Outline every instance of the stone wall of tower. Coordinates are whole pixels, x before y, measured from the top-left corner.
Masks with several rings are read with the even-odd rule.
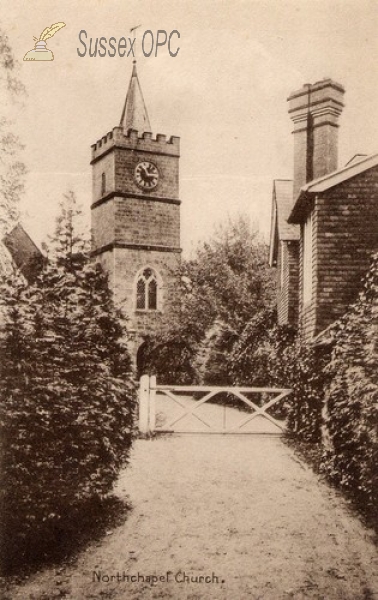
[[[128,318],[128,328],[132,335],[131,350],[134,360],[139,345],[147,337],[152,335],[171,318],[177,299],[177,279],[181,253],[180,246],[179,156],[179,137],[168,138],[159,134],[154,138],[148,132],[139,137],[136,131],[130,130],[125,134],[123,128],[117,127],[92,146],[93,192],[92,215],[93,249],[95,255],[109,274],[109,282],[114,292],[115,300],[123,309]],[[136,288],[138,276],[147,266],[157,273],[159,302],[157,310],[136,310]],[[157,167],[159,174],[158,186],[151,190],[140,189],[135,180],[135,168],[141,161],[150,161]]]
[[[115,297],[123,307],[130,320],[130,328],[136,331],[142,337],[152,335],[170,315],[176,301],[177,283],[177,273],[180,263],[180,252],[166,252],[131,249],[115,248],[114,253],[115,280],[114,285]],[[136,310],[136,284],[138,275],[145,267],[150,267],[155,270],[158,276],[159,294],[159,305],[157,311]]]
[[[113,198],[104,203],[92,207],[91,216],[91,222],[93,242],[93,250],[96,251],[110,244],[114,244],[115,234],[115,226],[114,207],[115,201]]]
[[[105,174],[105,194],[109,193],[115,190],[115,180],[114,157],[109,153],[108,153],[103,155],[100,161],[93,163],[92,174],[92,197],[93,201],[98,200],[104,196],[102,189],[102,175]]]
[[[93,189],[92,224],[95,251],[106,245],[116,243],[135,243],[157,246],[166,246],[177,249],[180,245],[180,202],[178,198],[179,190],[179,138],[173,137],[167,141],[166,136],[159,134],[154,139],[147,132],[139,138],[137,132],[130,131],[125,135],[122,128],[117,127],[92,146]],[[146,194],[137,185],[134,178],[134,172],[138,162],[149,160],[157,166],[159,173],[159,182],[157,187]],[[103,175],[105,175],[106,189],[103,195]]]
[[[164,246],[170,248],[178,248],[180,244],[180,205],[157,201],[151,198],[146,199],[130,198],[123,198],[117,197],[114,202],[115,220],[114,228],[116,242],[120,244],[136,244],[152,246]]]
[[[157,165],[160,175],[159,184],[155,190],[151,190],[148,195],[152,198],[161,197],[178,198],[179,177],[178,164],[179,156],[170,154],[166,143],[161,149],[149,150],[150,145],[146,146],[143,139],[140,139],[131,153],[128,148],[115,148],[115,176],[117,183],[117,191],[140,195],[141,191],[135,182],[133,176],[134,170],[138,163],[145,160],[152,161]]]

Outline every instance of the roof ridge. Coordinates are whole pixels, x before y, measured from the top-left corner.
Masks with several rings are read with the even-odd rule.
[[[374,153],[376,154],[369,155],[354,163],[345,165],[345,166],[329,173],[318,178],[312,180],[301,187],[301,191],[307,191],[313,186],[321,183],[338,175],[341,175],[346,172],[351,170],[355,170],[359,167],[366,162],[378,160],[378,153]]]

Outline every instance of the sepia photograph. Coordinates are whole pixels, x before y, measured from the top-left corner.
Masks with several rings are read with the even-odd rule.
[[[306,600],[378,600],[378,2],[371,0],[73,0],[4,0],[0,20],[0,596],[5,600]]]

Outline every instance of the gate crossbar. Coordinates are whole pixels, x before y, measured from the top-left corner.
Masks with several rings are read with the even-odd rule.
[[[233,394],[242,400],[248,405],[254,409],[254,414],[249,415],[232,428],[231,431],[235,431],[239,429],[258,416],[262,416],[271,422],[282,430],[284,430],[283,425],[276,419],[270,415],[266,412],[269,408],[290,394],[291,390],[284,390],[276,397],[271,399],[271,400],[261,407],[258,406],[253,402],[240,393],[235,390]]]
[[[183,409],[182,414],[175,418],[165,427],[170,431],[180,421],[186,417],[191,416],[196,418],[210,430],[214,431],[214,427],[196,413],[199,408],[213,397],[220,393],[228,393],[235,396],[252,409],[253,413],[246,416],[239,423],[228,429],[226,427],[225,415],[226,405],[223,406],[224,414],[223,429],[218,433],[235,432],[240,430],[248,423],[260,415],[280,429],[284,430],[283,424],[267,413],[267,410],[291,393],[291,389],[276,388],[242,387],[226,387],[171,385],[157,385],[155,377],[146,375],[141,378],[140,386],[139,421],[139,428],[142,433],[148,433],[156,430],[156,409],[155,402],[156,392],[160,392],[171,399]],[[194,406],[188,408],[173,392],[207,392],[204,397],[197,401]],[[276,394],[267,403],[260,407],[246,396],[247,393],[261,393]]]
[[[178,422],[185,417],[193,415],[195,417],[204,424],[211,429],[211,425],[198,416],[195,412],[201,405],[209,399],[213,394],[209,394],[196,403],[193,409],[187,410],[187,407],[178,400],[175,395],[168,390],[162,390],[164,394],[172,399],[182,407],[186,411],[181,415],[175,419],[167,425],[167,428],[171,428]]]

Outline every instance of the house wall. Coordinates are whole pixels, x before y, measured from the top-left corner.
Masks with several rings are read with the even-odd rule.
[[[277,301],[278,321],[279,325],[297,325],[298,319],[298,294],[299,272],[299,242],[295,241],[281,241],[277,259]]]
[[[300,332],[303,339],[309,341],[316,335],[316,319],[317,303],[316,299],[317,289],[317,278],[316,274],[317,256],[316,234],[318,225],[318,215],[317,211],[313,210],[312,227],[312,252],[313,266],[311,274],[312,284],[312,294],[311,301],[307,303],[304,302],[303,286],[304,256],[304,224],[301,224],[300,249],[300,263],[299,286],[299,306]]]
[[[312,272],[313,290],[311,303],[305,307],[301,297],[301,330],[306,341],[310,341],[313,335],[317,335],[345,313],[348,307],[356,298],[362,287],[363,281],[370,264],[372,252],[378,248],[378,167],[375,167],[318,195],[315,199],[313,218],[313,268]],[[301,239],[301,274],[303,271],[303,233]],[[302,280],[300,286],[302,295]]]
[[[288,252],[289,275],[288,288],[288,292],[289,296],[288,301],[288,323],[293,326],[298,326],[299,288],[299,241],[290,241],[287,246]]]

